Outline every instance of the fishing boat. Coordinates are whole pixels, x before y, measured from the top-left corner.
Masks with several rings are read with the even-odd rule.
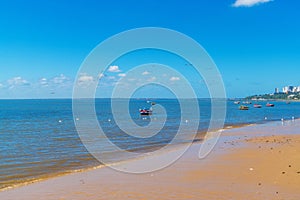
[[[148,109],[144,108],[143,109],[139,109],[140,115],[152,115],[152,109]]]
[[[240,104],[240,101],[235,101],[234,104]]]
[[[249,110],[249,107],[247,106],[242,105],[238,108],[241,110]]]
[[[253,104],[254,108],[262,108],[262,105],[258,104],[254,104],[254,106]]]
[[[267,103],[266,106],[269,107],[274,107],[276,105],[269,103]]]

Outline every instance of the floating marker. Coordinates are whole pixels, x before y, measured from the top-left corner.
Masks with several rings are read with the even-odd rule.
[[[62,120],[57,121],[60,123],[62,123]]]
[[[76,118],[76,121],[79,121],[79,118]]]
[[[188,120],[185,120],[186,123],[188,123]]]
[[[111,122],[111,119],[108,119],[108,122]]]

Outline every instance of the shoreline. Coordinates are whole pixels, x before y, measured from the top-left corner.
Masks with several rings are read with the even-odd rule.
[[[6,187],[0,188],[0,193],[4,191],[11,190],[37,183],[49,180],[50,179],[66,176],[78,173],[88,172],[94,170],[102,168],[108,167],[107,165],[99,164],[98,165],[92,166],[85,166],[87,167],[82,166],[81,168],[75,169],[68,169],[64,171],[51,173],[36,177],[31,179],[25,180],[19,183],[14,184]],[[219,130],[215,130],[217,131],[224,130],[228,130],[235,129],[262,124],[266,124],[275,122],[277,120],[273,120],[271,121],[264,121],[256,123],[251,123],[229,124],[225,124],[223,128]],[[206,131],[198,131],[192,143],[201,143],[207,133]],[[174,145],[172,149],[168,151],[174,151],[181,146],[185,145],[187,143],[179,143]],[[135,159],[130,159],[126,161],[123,162],[131,162],[135,160]],[[157,146],[153,147],[147,147],[147,149],[155,148],[159,147]],[[112,163],[109,165],[116,165],[119,163]],[[138,158],[136,159],[141,159],[142,158]],[[97,162],[96,159],[95,162]]]
[[[74,174],[88,172],[90,171],[99,169],[109,167],[109,166],[102,164],[97,164],[99,165],[92,166],[88,166],[77,169],[72,169],[66,170],[61,172],[51,173],[41,176],[19,183],[12,185],[6,187],[0,188],[0,193],[6,191],[13,190],[18,188],[45,181]],[[245,127],[253,126],[266,125],[270,125],[277,122],[281,122],[277,120],[269,120],[267,121],[261,121],[256,123],[252,123],[230,124],[225,124],[223,128],[219,130],[215,130],[218,131],[227,131],[244,128]],[[201,144],[204,138],[207,133],[206,131],[198,131],[192,143],[192,145],[195,144],[199,143]],[[177,143],[179,144],[174,144],[173,148],[168,151],[176,151],[176,149],[180,148],[180,147],[185,145],[185,143]],[[133,159],[135,158],[124,161],[119,162],[121,163],[126,162],[131,162],[133,161],[143,159],[141,158]],[[295,118],[294,121],[299,121],[300,123],[300,118]],[[109,165],[117,165],[120,163],[112,163]],[[220,137],[224,136],[223,132]],[[293,121],[291,120],[286,120],[286,122],[289,121]],[[153,148],[155,148],[158,146],[154,146]],[[148,148],[152,148],[152,147],[146,147]]]
[[[67,183],[72,182],[75,180],[85,180],[85,184],[80,184],[74,187],[75,190],[81,190],[79,186],[86,185],[88,180],[82,179],[82,177],[88,176],[93,184],[100,184],[99,180],[94,180],[89,176],[93,176],[97,174],[106,177],[112,176],[118,179],[118,177],[126,183],[133,184],[129,179],[139,177],[143,179],[148,179],[151,174],[159,174],[162,176],[175,176],[174,171],[174,166],[180,166],[184,168],[196,166],[199,166],[194,169],[194,173],[188,171],[184,171],[187,177],[191,176],[188,181],[190,184],[193,176],[198,173],[199,180],[206,181],[216,172],[219,172],[221,166],[228,165],[228,160],[235,158],[242,159],[243,155],[248,157],[255,152],[259,153],[263,149],[265,154],[269,153],[270,149],[278,147],[286,149],[286,151],[293,151],[294,149],[290,149],[290,143],[280,143],[279,141],[284,141],[284,137],[289,137],[293,141],[300,141],[300,135],[297,130],[297,127],[300,127],[300,120],[293,121],[285,121],[283,125],[279,122],[251,125],[236,128],[224,129],[218,144],[206,159],[204,159],[204,163],[195,158],[198,148],[202,144],[198,142],[193,144],[183,157],[173,165],[163,170],[143,175],[133,175],[120,173],[106,167],[102,167],[95,169],[91,169],[51,178],[11,189],[5,190],[0,192],[0,198],[11,199],[10,196],[17,197],[23,194],[35,194],[40,200],[39,195],[45,195],[36,189],[41,187],[44,188],[44,192],[54,189],[55,193],[57,192],[51,183],[55,182],[63,188],[69,188]],[[203,171],[207,171],[206,167],[212,163],[219,163],[219,167],[211,166],[210,173],[199,175],[198,167]],[[257,186],[260,186],[269,182],[270,177],[260,181]],[[242,182],[247,185],[237,173],[236,176],[237,182]],[[291,180],[297,183],[300,176],[297,172],[293,174],[299,177],[296,179]],[[85,199],[78,197],[81,195],[74,195],[73,193],[72,199]],[[248,167],[247,172],[252,168],[255,170],[254,163]],[[109,180],[108,185],[115,187]],[[293,189],[290,185],[286,190],[291,190]],[[275,140],[279,142],[276,143],[270,142]],[[300,190],[300,185],[295,188]],[[121,186],[117,189],[124,190]],[[254,159],[258,159],[256,158],[249,158],[249,160]],[[220,176],[221,181],[224,175]],[[188,166],[184,166],[187,161]],[[298,163],[297,159],[294,163]],[[276,164],[272,167],[276,168]],[[264,176],[264,172],[260,176]],[[59,195],[63,195],[64,191]],[[93,191],[85,191],[89,193]],[[100,191],[98,195],[102,195]],[[226,183],[226,178],[223,178]],[[56,199],[54,198],[46,198],[49,199]],[[299,164],[293,164],[294,166]],[[300,193],[294,195],[300,195]]]

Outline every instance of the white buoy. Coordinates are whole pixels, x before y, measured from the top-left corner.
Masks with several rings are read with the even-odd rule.
[[[185,120],[186,123],[188,123],[188,120]]]
[[[62,120],[57,121],[60,123],[62,123]]]
[[[108,119],[108,122],[111,122],[111,119]]]
[[[267,117],[263,118],[266,120],[267,120]]]
[[[76,118],[76,121],[79,121],[79,118]]]

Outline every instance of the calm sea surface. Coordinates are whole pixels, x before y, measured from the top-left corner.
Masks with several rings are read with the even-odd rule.
[[[0,100],[0,189],[49,177],[95,166],[102,165],[89,154],[80,140],[75,127],[72,111],[72,100],[61,100]],[[140,150],[158,147],[168,143],[172,139],[178,128],[180,123],[180,108],[178,100],[172,99],[155,99],[156,104],[160,104],[167,109],[167,119],[164,127],[158,135],[149,139],[137,140],[122,133],[121,129],[116,125],[110,107],[110,99],[97,99],[95,105],[98,121],[106,134],[110,136],[114,143],[126,150]],[[300,102],[294,102],[287,104],[284,102],[275,102],[275,107],[271,108],[265,107],[266,102],[260,102],[264,107],[260,109],[255,109],[252,104],[249,111],[240,111],[237,106],[232,101],[228,101],[227,108],[226,126],[259,123],[263,123],[276,120],[298,118],[300,117]],[[138,108],[149,107],[150,104],[144,99],[136,99],[130,101],[129,111],[134,122],[140,126],[146,126],[149,122],[149,117],[141,117],[138,112]],[[210,100],[202,98],[199,102],[201,112],[199,132],[203,132],[207,129],[210,118]],[[108,155],[113,159],[118,152],[112,152]]]

